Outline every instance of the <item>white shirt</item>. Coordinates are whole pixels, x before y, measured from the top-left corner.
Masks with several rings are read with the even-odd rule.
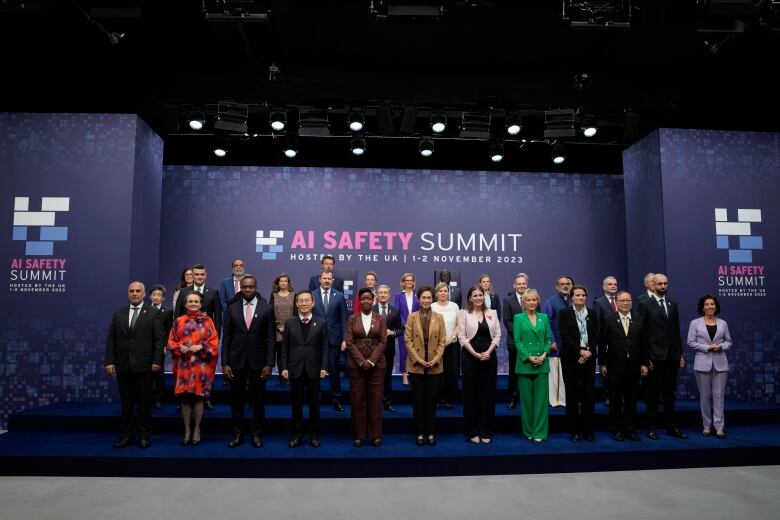
[[[202,294],[205,294],[205,284],[201,286],[193,285],[193,290]]]
[[[304,318],[308,320],[307,322],[310,322],[312,318],[312,314],[311,311],[308,315],[304,316],[300,316],[301,321],[303,321]]]
[[[518,302],[521,306],[522,309],[522,294],[516,292],[515,294]]]
[[[134,312],[133,310],[134,306],[131,302],[128,317],[128,325],[129,327],[132,321],[132,317]],[[144,303],[141,303],[136,306],[138,309],[138,315],[140,318],[141,311],[143,304]]]
[[[246,313],[246,305],[248,304],[251,308],[252,316],[256,315],[255,314],[256,307],[257,303],[257,297],[255,296],[252,300],[248,302],[245,300],[243,300],[242,312],[245,317]]]
[[[414,293],[408,294],[404,293],[405,295],[407,306],[409,313],[413,313],[413,303]]]
[[[442,315],[445,323],[445,327],[447,338],[447,344],[449,340],[454,334],[457,322],[457,315],[459,308],[457,304],[450,301],[443,308],[438,302],[432,303],[431,309],[435,312]]]
[[[360,313],[365,333],[368,336],[371,325],[372,316],[372,312],[367,315],[361,311],[361,313]]]

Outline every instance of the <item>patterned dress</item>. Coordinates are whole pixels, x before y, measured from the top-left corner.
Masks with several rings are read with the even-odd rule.
[[[191,394],[209,398],[212,390],[218,358],[218,347],[219,341],[214,324],[210,317],[204,313],[198,312],[190,312],[177,318],[170,332],[167,349],[171,352],[177,368],[175,379],[174,391],[176,395]],[[196,353],[181,353],[181,347],[186,345],[190,346],[201,344],[203,349]]]

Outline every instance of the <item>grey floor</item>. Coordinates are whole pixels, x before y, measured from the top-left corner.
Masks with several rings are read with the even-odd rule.
[[[0,519],[51,519],[62,520],[159,518],[164,520],[180,518],[278,520],[316,517],[343,520],[400,520],[424,518],[445,520],[628,519],[678,520],[683,519],[727,519],[742,520],[775,519],[780,516],[780,466],[748,467],[504,476],[371,479],[171,479],[147,478],[0,477]]]

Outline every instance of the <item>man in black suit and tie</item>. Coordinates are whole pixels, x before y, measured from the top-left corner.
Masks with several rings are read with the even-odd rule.
[[[658,439],[657,434],[658,396],[660,392],[663,402],[668,434],[674,437],[684,439],[688,436],[678,428],[675,413],[675,397],[678,372],[685,364],[682,352],[682,342],[680,334],[680,324],[677,304],[667,298],[668,279],[663,273],[656,273],[653,279],[655,294],[639,304],[638,312],[644,317],[647,336],[649,371],[646,383],[646,397],[648,428],[648,437],[654,440]]]
[[[143,449],[148,448],[150,444],[149,437],[151,433],[151,374],[162,370],[164,334],[159,312],[143,301],[145,296],[145,288],[142,282],[134,281],[128,287],[129,304],[118,310],[113,316],[106,343],[105,370],[107,374],[116,376],[118,385],[121,405],[121,438],[113,446],[120,449],[131,444],[135,433],[138,439],[138,446]]]
[[[486,308],[495,310],[497,316],[502,316],[500,299],[497,294],[493,290],[490,275],[484,274],[479,277],[479,284],[483,291]]]
[[[308,430],[310,437],[310,444],[315,447],[320,447],[319,403],[320,379],[327,377],[328,353],[329,346],[326,320],[312,315],[314,300],[311,292],[305,290],[297,293],[295,299],[298,313],[285,322],[279,362],[279,369],[282,377],[290,380],[292,409],[293,433],[289,446],[293,449],[302,443],[304,433]],[[309,427],[304,426],[303,415],[304,400],[309,404]]]
[[[608,380],[609,396],[609,417],[610,429],[616,441],[622,441],[626,438],[636,441],[641,440],[636,431],[636,403],[640,377],[646,376],[648,370],[646,364],[646,337],[644,323],[640,315],[631,313],[632,301],[631,293],[621,290],[616,295],[617,312],[609,314],[602,319],[598,353],[601,375]]]
[[[462,305],[462,296],[461,289],[456,285],[451,285],[451,278],[452,276],[450,270],[444,269],[439,272],[439,283],[446,283],[449,289],[449,293],[448,297],[449,301],[456,303],[460,308]]]
[[[333,278],[333,272],[323,271],[320,276],[319,289],[313,293],[314,299],[314,306],[313,311],[314,315],[324,319],[328,329],[329,353],[328,371],[330,375],[330,387],[333,399],[334,409],[339,412],[345,411],[341,402],[340,357],[346,349],[345,333],[348,316],[345,298],[342,293],[332,288]]]
[[[268,303],[257,294],[257,282],[254,276],[248,275],[242,278],[239,285],[241,298],[229,304],[225,315],[221,357],[223,375],[231,387],[231,412],[234,436],[227,446],[234,448],[243,443],[244,433],[244,411],[247,380],[249,381],[249,394],[252,406],[252,445],[256,448],[263,447],[262,433],[265,410],[266,381],[271,377],[274,360],[275,322],[273,310]]]
[[[654,281],[655,277],[655,273],[650,272],[645,275],[643,282],[645,287],[645,291],[639,294],[636,299],[636,304],[637,306],[646,300],[655,296],[655,286]]]
[[[387,332],[387,342],[384,350],[384,354],[387,366],[385,373],[383,396],[383,406],[385,411],[395,412],[396,410],[392,403],[392,371],[395,355],[395,347],[396,343],[395,338],[403,333],[404,329],[401,324],[399,310],[389,303],[391,294],[390,286],[384,285],[380,285],[377,291],[377,303],[373,305],[373,312],[376,312],[385,317]]]
[[[163,325],[164,339],[164,345],[167,344],[167,339],[173,323],[173,310],[164,306],[164,301],[166,293],[166,288],[160,284],[156,284],[151,287],[150,296],[150,302],[152,306],[159,311],[161,320]],[[153,373],[152,377],[154,405],[157,409],[162,409],[162,402],[165,392],[165,374],[163,368],[160,371]]]
[[[514,316],[523,312],[522,301],[522,296],[528,287],[528,276],[524,273],[518,273],[515,277],[513,284],[514,289],[504,300],[502,318],[506,331],[508,355],[508,381],[507,392],[509,397],[508,408],[513,410],[519,401],[519,392],[517,376],[515,369],[517,357],[517,351],[514,339]]]
[[[333,256],[329,255],[322,256],[321,265],[321,272],[328,272],[333,274],[333,281],[331,287],[340,292],[343,293],[344,282],[342,278],[336,276],[333,271],[335,264],[335,260]],[[309,290],[313,292],[318,290],[320,287],[319,274],[311,275],[309,286]]]
[[[184,304],[186,300],[186,295],[192,292],[200,292],[203,296],[203,305],[200,311],[206,313],[213,321],[218,336],[221,335],[222,325],[222,308],[217,289],[206,286],[207,272],[206,266],[202,264],[192,265],[193,285],[181,289],[177,300],[175,312],[175,318],[187,313]],[[210,399],[206,399],[204,405],[209,411],[214,409]]]
[[[616,297],[618,289],[618,283],[616,278],[610,275],[604,278],[602,286],[604,293],[593,300],[592,309],[596,312],[600,319],[617,312]]]

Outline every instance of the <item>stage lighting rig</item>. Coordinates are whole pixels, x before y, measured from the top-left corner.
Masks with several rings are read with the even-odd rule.
[[[331,135],[327,109],[307,108],[299,108],[299,121],[298,136],[326,137]]]
[[[220,22],[224,21],[233,22],[267,22],[270,11],[268,0],[205,0],[202,4],[202,11],[206,20]]]
[[[434,151],[434,141],[429,137],[425,137],[420,139],[418,148],[421,156],[426,158],[432,156]]]
[[[369,11],[375,18],[378,22],[399,21],[424,22],[436,22],[445,14],[445,7],[444,2],[440,1],[424,0],[369,0]]]
[[[463,111],[461,118],[461,124],[459,133],[459,137],[463,139],[489,139],[491,134],[491,114],[488,112],[473,112]]]
[[[589,1],[573,0],[562,0],[562,20],[572,27],[612,29],[629,29],[630,25],[632,10],[631,0],[593,0]]]
[[[229,101],[219,101],[217,109],[217,116],[214,125],[214,129],[235,133],[246,133],[248,130],[247,117],[248,119],[248,105]]]
[[[351,139],[350,144],[350,148],[353,155],[357,156],[361,156],[366,152],[367,146],[365,138],[358,136],[360,137],[355,137]]]
[[[572,137],[576,136],[575,123],[575,113],[573,109],[561,109],[559,110],[549,110],[544,112],[544,138]]]

